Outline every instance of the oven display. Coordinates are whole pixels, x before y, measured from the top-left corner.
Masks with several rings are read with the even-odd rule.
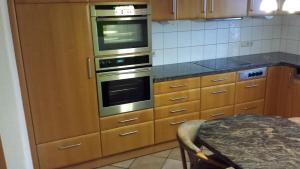
[[[144,55],[146,56],[129,57],[123,58],[105,59],[102,60],[102,59],[98,61],[100,68],[101,69],[117,67],[121,66],[138,65],[145,64],[149,64],[150,66],[150,60],[148,55]]]

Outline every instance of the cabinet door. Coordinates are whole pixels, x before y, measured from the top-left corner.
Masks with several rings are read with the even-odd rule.
[[[206,18],[218,18],[235,17],[239,17],[246,16],[247,14],[247,0],[207,0],[207,7]]]
[[[267,13],[263,11],[260,10],[260,7],[262,0],[248,0],[248,16],[256,16],[271,15],[275,14],[278,11],[271,13]],[[277,0],[279,7],[280,5],[280,0]]]
[[[72,4],[68,4],[21,4],[17,5],[17,14],[23,58],[28,89],[34,128],[36,140],[38,144],[61,139],[95,132],[99,130],[95,77],[94,67],[88,71],[88,62],[92,62],[89,65],[93,65],[93,55],[89,16],[89,5],[77,3]]]
[[[177,19],[199,19],[204,18],[205,14],[205,0],[177,0]]]
[[[176,17],[176,0],[151,0],[152,10],[152,20],[158,21],[163,20],[174,20]]]
[[[291,97],[291,112],[290,116],[293,117],[300,117],[300,106],[299,102],[300,96],[300,79],[293,79],[291,85],[291,93],[290,91]]]
[[[279,116],[288,117],[290,116],[290,102],[291,104],[290,97],[290,88],[291,78],[294,69],[289,67],[283,66],[276,66],[274,67],[268,68],[267,82],[266,86],[265,107],[264,113],[267,115],[275,115]]]

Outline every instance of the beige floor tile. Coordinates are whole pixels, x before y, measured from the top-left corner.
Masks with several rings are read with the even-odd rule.
[[[129,167],[135,159],[132,159],[128,160],[116,163],[112,164],[112,166],[120,167],[125,168],[129,168]]]
[[[95,168],[98,169],[121,169],[121,168],[113,166],[103,166],[105,167]]]
[[[157,153],[151,154],[151,155],[155,157],[166,158],[168,157],[171,151],[172,150],[164,150],[166,151],[162,151]]]
[[[171,159],[181,161],[182,159],[181,154],[179,148],[176,148],[172,150],[168,157],[168,159]],[[186,154],[186,158],[189,163],[189,159],[187,153]]]
[[[165,159],[163,158],[154,157],[150,155],[148,155],[146,156],[140,157],[135,160],[130,167],[130,169],[161,169],[165,161]]]
[[[182,162],[177,160],[169,159],[167,159],[162,169],[183,169]],[[190,168],[189,163],[187,165],[188,169]]]

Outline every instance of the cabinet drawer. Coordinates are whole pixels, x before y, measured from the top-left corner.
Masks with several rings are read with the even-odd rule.
[[[191,78],[176,80],[164,82],[156,83],[154,85],[154,94],[160,94],[173,92],[186,90],[190,89],[199,88],[200,86],[200,77],[196,77],[198,78]]]
[[[234,115],[234,107],[232,106],[228,106],[224,107],[215,109],[212,109],[204,111],[201,112],[201,119],[210,120],[221,118],[228,116]]]
[[[182,103],[169,106],[167,106],[155,108],[155,119],[159,119],[173,116],[190,113],[197,112],[199,112],[200,106],[200,101],[192,101],[190,102]]]
[[[145,122],[147,123],[143,123],[115,129],[104,131],[101,132],[102,145],[103,151],[103,156],[111,155],[114,154],[146,146],[154,144],[154,131],[153,122]]]
[[[238,82],[236,88],[236,103],[241,103],[256,100],[261,99],[265,97],[265,87],[266,79],[264,78],[262,79],[258,79],[246,81]]]
[[[199,114],[198,112],[196,113],[192,113],[184,115],[157,120],[155,122],[155,143],[159,143],[176,139],[176,135],[178,127],[178,126],[186,121],[191,120],[199,119]]]
[[[264,100],[257,100],[259,101],[254,101],[241,104],[237,104],[235,107],[235,114],[250,113],[263,114],[264,110]]]
[[[153,120],[153,109],[148,109],[146,110],[136,111],[113,116],[101,118],[100,121],[101,126],[101,130],[106,130],[121,127],[144,122],[151,121]]]
[[[169,105],[178,104],[176,103],[181,103],[189,101],[199,100],[200,98],[200,89],[191,89],[193,90],[188,90],[174,93],[164,94],[159,95],[155,95],[155,107]]]
[[[212,75],[210,75],[202,77],[201,83],[201,87],[205,87],[219,85],[223,84],[234,83],[236,79],[236,73],[234,72],[229,72],[231,73],[227,73]]]
[[[61,167],[70,165],[98,158],[102,157],[101,156],[100,136],[98,132],[93,134],[91,134],[62,140],[38,145],[37,148],[38,150],[39,160],[41,168],[46,169],[60,168]]]
[[[213,108],[223,107],[224,106],[233,105],[234,103],[235,85],[236,84],[226,84],[228,85],[223,85],[210,87],[202,88],[201,93],[201,110],[205,110]]]

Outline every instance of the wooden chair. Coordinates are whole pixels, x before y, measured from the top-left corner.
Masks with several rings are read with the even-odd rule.
[[[177,139],[178,141],[182,159],[183,169],[187,169],[187,162],[185,154],[185,150],[186,151],[190,160],[190,169],[230,169],[228,168],[234,169],[214,155],[210,155],[210,156],[205,155],[201,149],[201,148],[197,147],[194,143],[197,133],[198,130],[200,126],[204,121],[202,120],[193,120],[185,123],[179,126],[177,134]]]

